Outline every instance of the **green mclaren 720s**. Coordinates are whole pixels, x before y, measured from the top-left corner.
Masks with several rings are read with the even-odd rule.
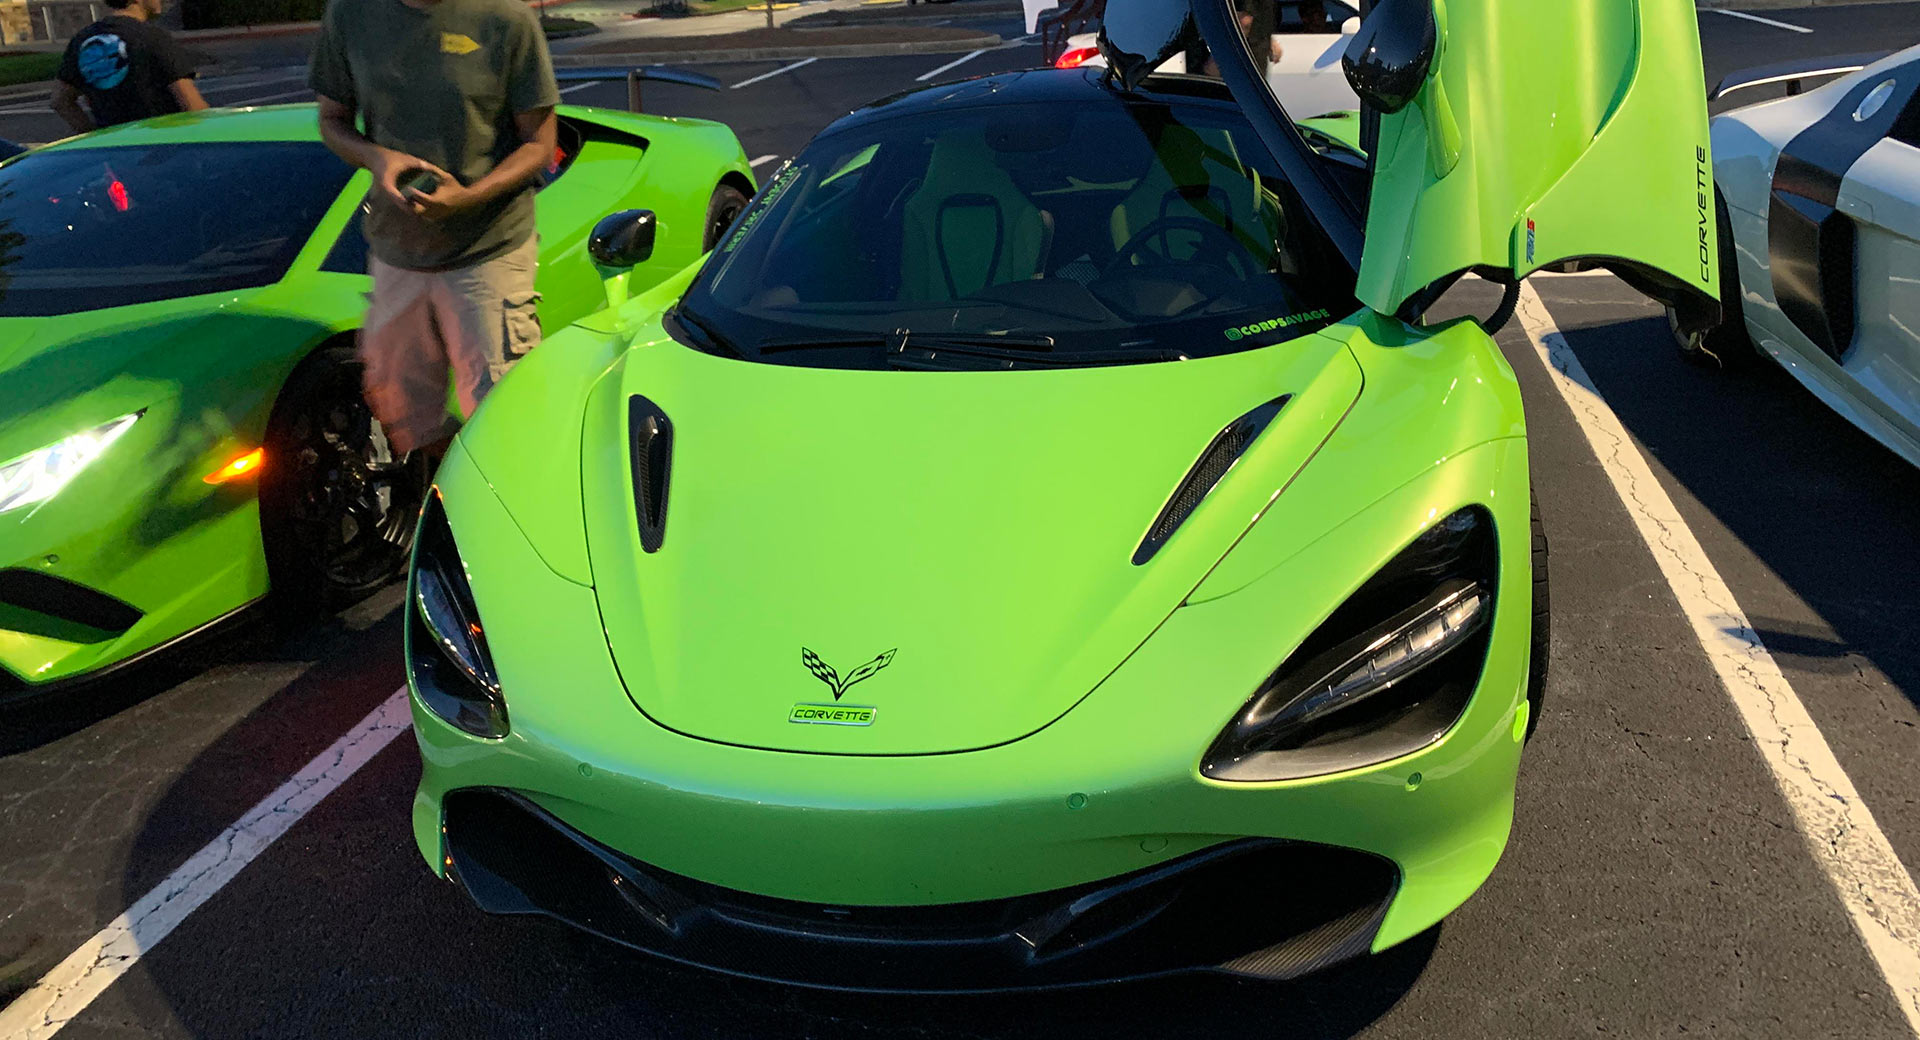
[[[1546,551],[1531,507],[1527,431],[1515,374],[1491,338],[1533,270],[1580,260],[1614,270],[1705,328],[1717,317],[1714,242],[1698,237],[1698,197],[1712,198],[1698,31],[1690,0],[1382,0],[1371,8],[1344,61],[1366,111],[1304,132],[1288,119],[1245,50],[1229,0],[1111,0],[1101,38],[1109,68],[1015,72],[905,92],[842,117],[774,174],[704,262],[551,338],[489,400],[437,473],[415,545],[406,623],[413,712],[424,765],[412,822],[425,861],[489,912],[551,916],[629,947],[728,973],[853,990],[995,991],[1208,970],[1283,979],[1402,942],[1432,927],[1486,882],[1509,838],[1522,748],[1539,718],[1547,662]],[[1508,288],[1485,318],[1426,319],[1439,294],[1468,272]],[[1168,55],[1205,43],[1219,78],[1151,74]],[[603,268],[621,270],[644,245],[610,232],[594,244]]]

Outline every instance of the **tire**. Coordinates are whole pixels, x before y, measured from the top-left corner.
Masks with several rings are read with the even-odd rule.
[[[362,395],[362,367],[350,345],[334,345],[318,349],[296,369],[282,389],[269,420],[260,488],[261,519],[274,613],[285,621],[301,621],[368,595],[405,572],[418,514],[429,485],[428,461],[421,451],[395,460]]]
[[[1527,696],[1529,704],[1529,716],[1525,738],[1531,740],[1541,720],[1551,655],[1551,619],[1549,577],[1549,548],[1536,498],[1530,493],[1531,526],[1532,625]]]
[[[710,251],[715,248],[747,205],[749,200],[746,195],[730,185],[722,184],[716,188],[709,202],[703,239],[703,252]]]
[[[1724,370],[1738,370],[1750,367],[1760,356],[1749,335],[1744,318],[1739,270],[1730,221],[1724,200],[1718,200],[1718,228],[1720,263],[1719,296],[1722,312],[1721,323],[1705,333],[1690,336],[1681,332],[1677,312],[1669,305],[1666,310],[1670,332],[1683,359],[1701,366]]]

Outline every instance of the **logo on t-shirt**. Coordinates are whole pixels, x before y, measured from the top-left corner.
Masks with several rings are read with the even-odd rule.
[[[451,55],[465,55],[480,50],[480,45],[468,36],[454,33],[441,33],[441,49],[443,53]]]
[[[88,85],[98,90],[110,90],[120,85],[128,76],[130,64],[126,42],[118,35],[110,32],[96,35],[83,42],[79,49],[77,64],[82,77]]]

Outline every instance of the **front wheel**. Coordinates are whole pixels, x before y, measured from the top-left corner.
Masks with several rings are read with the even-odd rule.
[[[710,251],[715,248],[747,205],[749,200],[744,193],[729,185],[723,184],[716,188],[710,199],[706,217],[703,251]]]
[[[350,346],[331,346],[315,351],[288,379],[269,419],[260,492],[262,528],[273,595],[283,615],[301,617],[364,597],[403,573],[430,477],[424,452],[396,457],[362,396],[362,366]]]

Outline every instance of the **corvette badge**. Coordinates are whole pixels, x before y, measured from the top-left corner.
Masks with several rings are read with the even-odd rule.
[[[827,664],[810,649],[802,647],[802,661],[807,670],[832,690],[835,702],[839,701],[849,688],[871,677],[889,665],[897,653],[897,649],[887,651],[850,671],[845,677],[841,677],[833,667]]]

